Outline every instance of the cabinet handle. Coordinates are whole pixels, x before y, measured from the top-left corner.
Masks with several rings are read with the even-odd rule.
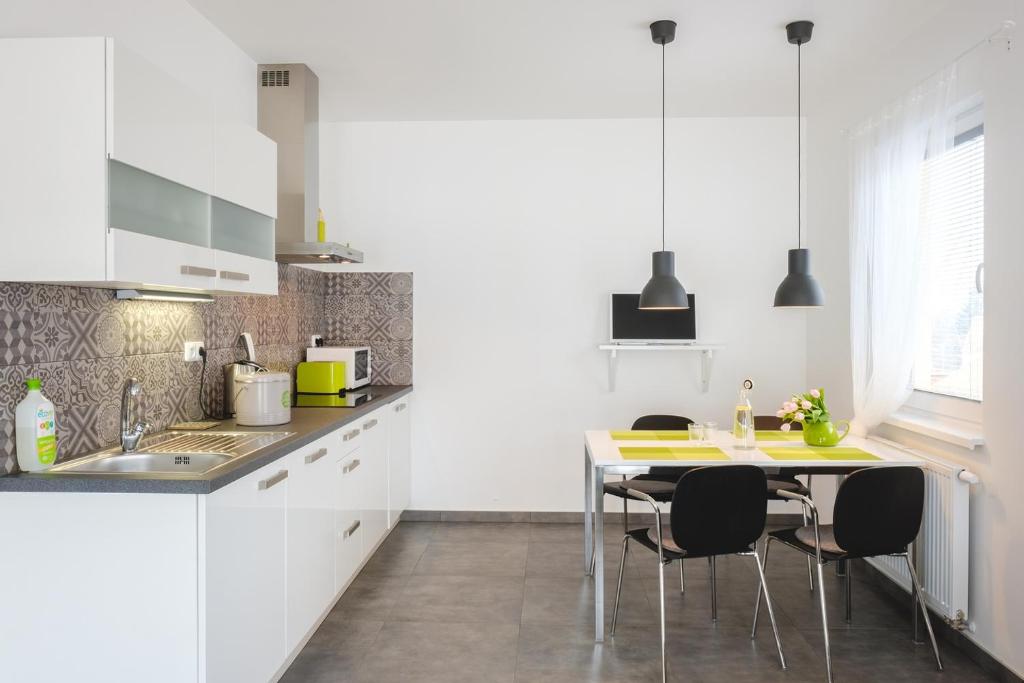
[[[360,429],[354,429],[343,435],[343,441],[349,441],[357,437],[360,433]]]
[[[218,274],[215,269],[197,266],[187,265],[182,265],[180,268],[180,273],[184,275],[188,275],[210,277],[214,277]]]
[[[361,525],[361,520],[356,520],[350,527],[345,530],[343,534],[343,538],[347,538],[351,536]]]
[[[270,488],[284,480],[288,477],[288,470],[281,470],[274,475],[258,482],[258,490],[265,490]]]
[[[225,280],[246,281],[250,281],[250,275],[247,273],[228,271],[220,271],[220,278]]]
[[[365,431],[370,429],[374,427],[378,424],[378,419],[373,419],[368,421],[363,424],[363,430]]]
[[[358,467],[362,462],[358,459],[354,459],[347,465],[343,466],[342,470],[343,474],[349,473]]]
[[[317,451],[304,457],[304,462],[307,464],[311,464],[315,462],[325,456],[328,452],[326,448],[322,448]]]
[[[394,409],[395,412],[400,412],[406,409],[407,405],[406,403],[403,403],[396,405]]]

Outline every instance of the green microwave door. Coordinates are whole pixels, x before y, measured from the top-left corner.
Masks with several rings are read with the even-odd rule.
[[[345,362],[304,362],[297,365],[296,378],[297,390],[301,393],[328,394],[335,394],[345,389]]]

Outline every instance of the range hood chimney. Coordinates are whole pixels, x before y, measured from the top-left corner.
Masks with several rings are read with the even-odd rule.
[[[364,254],[347,246],[332,242],[317,242],[316,226],[319,203],[319,89],[317,76],[304,64],[266,64],[258,66],[258,129],[278,144],[278,213],[276,227],[276,261],[288,263],[362,263]]]

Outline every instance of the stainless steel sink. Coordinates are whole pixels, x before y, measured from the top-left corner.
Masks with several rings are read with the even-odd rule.
[[[126,453],[118,446],[62,464],[49,470],[56,473],[95,474],[139,473],[162,474],[205,474],[234,460],[262,449],[293,434],[292,432],[209,432],[170,431],[156,434],[143,440],[137,451]]]

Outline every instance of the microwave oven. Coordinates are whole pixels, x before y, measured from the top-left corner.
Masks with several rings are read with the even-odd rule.
[[[321,347],[308,347],[307,352],[307,362],[340,362],[345,364],[345,383],[344,390],[350,390],[370,384],[372,379],[371,352],[370,347],[344,347],[325,346]]]

